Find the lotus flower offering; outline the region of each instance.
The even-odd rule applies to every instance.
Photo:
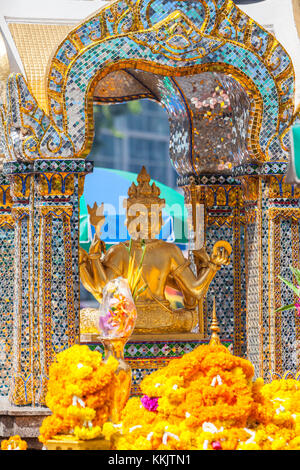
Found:
[[[136,308],[127,279],[119,277],[107,283],[103,291],[103,299],[99,309],[99,328],[102,339],[108,339],[129,338],[134,328],[137,314]]]

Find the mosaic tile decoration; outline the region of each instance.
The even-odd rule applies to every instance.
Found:
[[[79,319],[75,313],[79,307],[79,276],[77,260],[78,241],[79,197],[83,188],[84,175],[93,169],[92,163],[78,158],[78,160],[62,160],[8,161],[4,162],[4,175],[0,178],[0,249],[2,253],[1,264],[2,274],[5,278],[1,287],[5,289],[0,320],[0,333],[1,355],[0,394],[8,397],[14,405],[40,405],[44,403],[49,366],[55,354],[75,343],[79,335]],[[5,346],[2,340],[6,336]]]
[[[260,237],[259,229],[256,218],[252,223],[248,223],[246,229],[246,234],[247,240],[245,248],[245,257],[247,260],[248,269],[247,274],[247,351],[249,359],[255,366],[257,374],[259,375],[260,365],[260,352],[261,348],[260,339],[260,313],[259,309],[260,297],[260,278],[259,280],[260,271],[259,267],[260,265],[258,245],[259,247]]]
[[[296,301],[295,295],[286,285],[278,280],[278,275],[295,283],[295,281],[290,270],[290,266],[299,267],[299,238],[300,216],[299,205],[285,204],[280,204],[281,200],[277,198],[270,201],[268,211],[271,224],[271,233],[273,245],[271,259],[274,279],[272,287],[274,294],[274,307],[276,308]],[[300,322],[296,309],[292,309],[282,313],[275,313],[273,321],[274,334],[271,336],[273,356],[269,359],[272,365],[272,370],[282,374],[287,370],[293,373],[299,372],[300,368],[299,346],[300,332],[299,328]]]
[[[205,313],[207,320],[207,333],[211,322],[211,315],[213,304],[213,299],[215,296],[218,319],[222,336],[220,337],[232,338],[235,355],[244,356],[246,353],[246,312],[245,279],[243,229],[239,220],[227,214],[219,215],[219,220],[223,218],[221,225],[216,220],[211,219],[206,231],[206,243],[207,251],[210,252],[214,243],[218,240],[226,240],[230,242],[233,248],[233,253],[231,257],[231,264],[223,268],[218,274],[212,282],[211,288],[207,293],[205,305]],[[236,234],[235,224],[238,224],[238,231]]]
[[[190,202],[192,187],[196,193],[196,201],[204,205],[205,221],[204,233],[208,254],[216,240],[223,239],[229,241],[233,248],[230,265],[225,267],[216,275],[207,294],[204,306],[204,327],[207,335],[210,326],[213,296],[216,300],[216,309],[221,331],[220,336],[232,339],[234,353],[248,358],[254,364],[256,377],[263,376],[266,381],[272,373],[284,374],[288,371],[293,374],[299,373],[300,367],[299,343],[300,335],[300,319],[295,309],[284,313],[274,313],[275,309],[295,301],[294,294],[278,279],[279,274],[293,282],[289,266],[299,267],[299,227],[300,211],[299,206],[300,188],[286,183],[284,171],[287,163],[269,162],[260,167],[249,165],[249,175],[235,181],[226,176],[204,175],[195,178],[196,186],[191,186],[191,181],[182,179],[186,202]],[[279,174],[271,174],[275,166]]]
[[[215,178],[211,176],[206,182],[195,186],[183,186],[186,204],[191,204],[193,191],[195,201],[204,207],[204,224],[202,228],[205,241],[205,247],[208,254],[210,254],[215,243],[220,240],[227,240],[232,245],[232,253],[230,257],[230,264],[221,268],[215,276],[205,297],[203,308],[203,327],[205,335],[209,335],[213,308],[213,302],[215,298],[217,316],[220,328],[220,337],[232,340],[234,354],[245,357],[247,352],[246,291],[246,278],[247,270],[245,262],[245,213],[243,205],[241,184],[238,180],[233,184],[228,184],[228,178]]]
[[[5,161],[3,165],[3,175],[0,182],[0,229],[1,271],[3,278],[1,285],[2,292],[0,326],[1,362],[0,385],[0,395],[8,396],[13,403],[18,405],[43,404],[48,368],[55,353],[75,343],[79,329],[79,321],[75,316],[75,308],[79,303],[79,274],[72,264],[77,255],[78,239],[78,195],[81,190],[77,184],[81,176],[92,170],[93,164],[81,159],[68,160]]]
[[[8,395],[11,376],[12,360],[13,324],[13,303],[14,267],[14,260],[13,256],[14,250],[14,232],[13,227],[3,226],[0,229],[0,303],[1,307],[0,326],[0,395]],[[0,221],[2,217],[0,212]]]
[[[68,135],[59,132],[57,128],[53,126],[49,118],[39,106],[35,98],[30,91],[26,82],[21,74],[12,74],[9,78],[7,84],[7,109],[2,108],[0,115],[1,129],[5,136],[5,140],[2,144],[7,161],[13,160],[30,161],[39,158],[72,158],[74,154],[74,149],[73,144]]]
[[[148,0],[143,2],[134,2],[117,1],[103,8],[93,16],[71,31],[54,55],[48,77],[49,114],[59,131],[69,135],[74,145],[75,154],[84,156],[88,153],[92,140],[93,128],[91,108],[95,85],[109,72],[132,69],[172,77],[173,83],[181,82],[182,102],[179,108],[188,110],[193,135],[186,135],[185,146],[190,146],[189,151],[173,158],[179,174],[184,175],[192,168],[192,173],[204,172],[203,165],[197,166],[197,154],[202,155],[207,145],[193,146],[199,131],[195,114],[206,112],[208,103],[211,107],[215,123],[219,114],[223,121],[233,119],[232,131],[242,147],[234,156],[241,164],[246,155],[242,149],[247,148],[250,158],[254,161],[276,160],[287,161],[289,143],[286,133],[293,116],[294,74],[291,59],[274,37],[248,17],[231,0],[217,1],[190,1]],[[212,92],[216,92],[213,82],[218,73],[227,75],[221,87],[224,100],[219,102],[212,93],[201,94],[200,88],[190,89],[186,86],[194,74],[213,73],[209,80]],[[237,100],[236,93],[231,98],[226,91],[226,79],[230,86],[244,91],[238,93],[245,98]],[[243,134],[239,119],[248,120],[248,136]],[[168,99],[172,102],[171,110],[176,107],[176,93]],[[218,144],[211,137],[209,147],[216,149]],[[169,80],[164,85],[164,95],[168,95]],[[192,109],[196,102],[198,107],[196,113]],[[175,143],[177,130],[175,125],[174,130]],[[219,109],[223,102],[223,110]]]
[[[249,160],[246,143],[250,104],[248,98],[241,85],[230,77],[220,73],[203,72],[202,74],[175,78],[185,96],[192,97],[189,101],[189,107],[194,126],[193,139],[193,151],[197,175],[205,171],[213,173],[230,171],[236,165]]]
[[[246,222],[245,237],[246,282],[247,328],[247,356],[255,367],[256,376],[262,376],[267,380],[270,373],[276,373],[283,374],[288,371],[295,374],[299,371],[300,364],[299,357],[299,318],[295,309],[281,313],[274,312],[274,310],[295,300],[293,295],[279,279],[279,275],[293,281],[289,266],[299,267],[299,222],[300,216],[299,205],[300,189],[285,183],[284,175],[259,177],[255,176],[247,178],[245,183],[249,189],[245,196],[245,218]],[[257,179],[257,185],[251,185],[251,180]]]
[[[173,341],[129,342],[125,345],[124,352],[124,357],[132,369],[132,379],[131,396],[137,396],[141,395],[140,384],[142,380],[145,376],[158,369],[164,367],[173,359],[182,357],[186,353],[190,352],[202,344],[207,344],[209,340],[184,341],[180,340],[171,340]],[[91,350],[97,350],[102,354],[104,353],[104,349],[101,343],[80,343],[83,344],[87,344]],[[232,352],[233,348],[231,340],[222,340],[222,344],[228,348]]]

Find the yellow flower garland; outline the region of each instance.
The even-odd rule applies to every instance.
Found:
[[[26,441],[22,440],[20,436],[19,435],[10,436],[8,440],[3,440],[1,443],[1,450],[6,450],[4,451],[11,450],[27,450],[27,445]]]
[[[44,443],[53,437],[60,438],[74,437],[78,439],[93,439],[102,434],[112,442],[112,446],[119,450],[192,450],[196,449],[211,450],[215,449],[234,450],[300,450],[300,383],[296,380],[276,380],[267,385],[261,378],[253,382],[254,369],[249,361],[232,355],[224,346],[202,345],[181,358],[171,361],[168,366],[145,377],[141,384],[142,392],[148,399],[131,398],[122,413],[122,422],[118,425],[108,422],[112,394],[116,381],[114,373],[119,363],[112,358],[105,364],[99,352],[91,351],[87,346],[76,345],[58,355],[51,368],[46,403],[53,413],[44,420],[40,432],[40,441]]]
[[[48,387],[46,398],[46,404],[53,414],[43,420],[40,430],[39,440],[43,443],[57,435],[71,435],[76,439],[93,439],[101,435],[103,425],[108,419],[114,386],[116,382],[114,373],[118,366],[117,360],[112,357],[104,364],[101,354],[96,351],[91,351],[89,347],[84,345],[75,345],[70,348],[58,354],[55,361],[50,367]]]
[[[103,427],[103,432],[107,439],[111,439],[114,447],[119,450],[192,450],[196,449],[211,450],[215,449],[232,450],[289,450],[300,449],[300,384],[295,380],[278,380],[266,385],[261,378],[253,382],[253,365],[247,360],[231,355],[224,346],[203,345],[179,359],[172,360],[168,366],[145,377],[141,384],[142,392],[151,399],[158,399],[156,410],[150,411],[144,407],[140,398],[131,398],[122,413],[122,422],[117,426],[107,422]]]

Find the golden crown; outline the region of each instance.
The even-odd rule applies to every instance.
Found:
[[[154,182],[150,186],[150,176],[147,172],[145,167],[143,166],[137,178],[138,185],[133,182],[130,187],[128,191],[127,205],[138,204],[143,204],[149,206],[156,204],[163,206],[165,205],[165,200],[160,197],[160,190]]]

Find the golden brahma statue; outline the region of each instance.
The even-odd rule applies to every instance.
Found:
[[[80,247],[80,274],[83,285],[97,300],[101,302],[103,288],[107,282],[117,277],[127,277],[130,252],[138,266],[143,256],[141,284],[147,286],[136,301],[137,313],[137,319],[134,333],[139,334],[147,334],[190,333],[196,328],[198,320],[197,302],[205,297],[212,280],[222,265],[228,265],[231,247],[226,241],[218,242],[214,245],[211,256],[207,254],[204,248],[193,252],[198,259],[198,273],[196,277],[190,266],[190,261],[185,258],[181,250],[176,244],[155,238],[160,232],[162,224],[162,209],[166,202],[160,198],[160,190],[153,182],[150,186],[150,178],[144,166],[137,178],[138,184],[133,183],[128,191],[126,224],[131,240],[114,245],[105,252],[105,245],[101,239],[101,227],[104,223],[103,206],[97,207],[96,202],[93,208],[88,207],[91,224],[95,227],[96,231],[89,253]],[[165,292],[168,285],[181,291],[183,295],[184,307],[176,310],[171,308]]]

